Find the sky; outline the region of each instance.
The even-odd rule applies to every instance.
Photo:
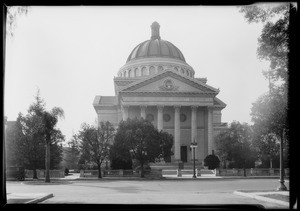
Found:
[[[97,116],[92,104],[96,95],[109,96],[114,96],[114,88],[113,79],[117,74],[118,70],[126,63],[127,58],[136,45],[151,38],[151,24],[156,20],[160,25],[160,33],[161,39],[169,41],[181,50],[187,63],[195,70],[195,77],[207,78],[207,84],[215,88],[220,88],[220,93],[216,96],[228,105],[222,111],[222,122],[230,123],[236,121],[252,124],[250,115],[252,104],[259,96],[268,91],[268,82],[261,72],[268,69],[268,63],[264,61],[259,61],[256,52],[258,45],[258,39],[263,26],[259,23],[248,24],[237,6],[165,6],[155,7],[125,6],[121,7],[97,6],[50,6],[32,6],[29,10],[27,15],[18,16],[13,38],[7,36],[6,45],[5,88],[4,93],[4,114],[10,122],[16,120],[19,112],[26,114],[30,104],[34,101],[34,97],[39,89],[40,95],[46,103],[46,109],[61,107],[64,111],[65,117],[59,121],[57,126],[69,141],[74,133],[78,132],[82,123],[94,124]]]

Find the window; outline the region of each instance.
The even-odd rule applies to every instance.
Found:
[[[180,114],[180,122],[185,122],[187,118],[185,114]]]
[[[151,122],[154,121],[154,116],[151,114],[147,114],[146,119],[147,120]]]
[[[169,122],[171,118],[169,114],[164,114],[163,117],[164,122]]]
[[[158,66],[158,73],[161,73],[163,71],[163,67],[162,66]]]
[[[142,76],[143,76],[147,75],[147,71],[146,67],[143,67],[141,71],[142,72]]]
[[[155,69],[152,65],[149,69],[150,75],[154,75],[155,73]]]

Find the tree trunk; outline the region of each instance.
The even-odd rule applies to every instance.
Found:
[[[101,164],[98,164],[98,178],[102,178],[101,171]]]
[[[47,141],[46,146],[46,157],[45,166],[46,170],[45,175],[45,182],[50,183],[50,141]]]
[[[37,174],[36,168],[34,166],[33,171],[33,179],[38,179]]]
[[[145,163],[141,162],[141,178],[144,178],[144,168],[143,164]]]

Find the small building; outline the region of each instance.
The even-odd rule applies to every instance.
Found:
[[[195,70],[186,62],[182,53],[175,45],[168,41],[161,39],[159,30],[161,26],[155,21],[151,26],[151,38],[137,45],[129,55],[125,65],[121,67],[114,78],[115,96],[96,96],[94,100],[93,105],[98,116],[98,122],[105,121],[110,121],[113,125],[117,126],[121,120],[125,120],[128,118],[143,118],[152,122],[157,129],[165,131],[173,135],[174,139],[173,150],[174,154],[169,161],[175,163],[179,161],[188,162],[192,162],[192,152],[189,147],[192,141],[196,141],[198,145],[195,156],[198,162],[202,163],[206,155],[214,153],[215,146],[214,143],[214,138],[219,132],[227,127],[227,123],[222,123],[221,119],[222,115],[221,111],[226,107],[226,104],[216,97],[219,93],[219,89],[209,86],[206,78],[195,78]]]

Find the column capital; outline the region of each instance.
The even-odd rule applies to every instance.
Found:
[[[122,105],[121,107],[124,111],[124,109],[128,109],[129,107],[129,105]]]
[[[160,111],[162,111],[164,107],[164,105],[157,105],[157,109]]]
[[[191,107],[192,110],[196,110],[198,107],[199,106],[193,105]]]
[[[179,111],[181,107],[180,105],[179,105],[174,105],[175,112],[176,110]]]
[[[207,110],[213,110],[214,107],[212,106],[207,106]]]

